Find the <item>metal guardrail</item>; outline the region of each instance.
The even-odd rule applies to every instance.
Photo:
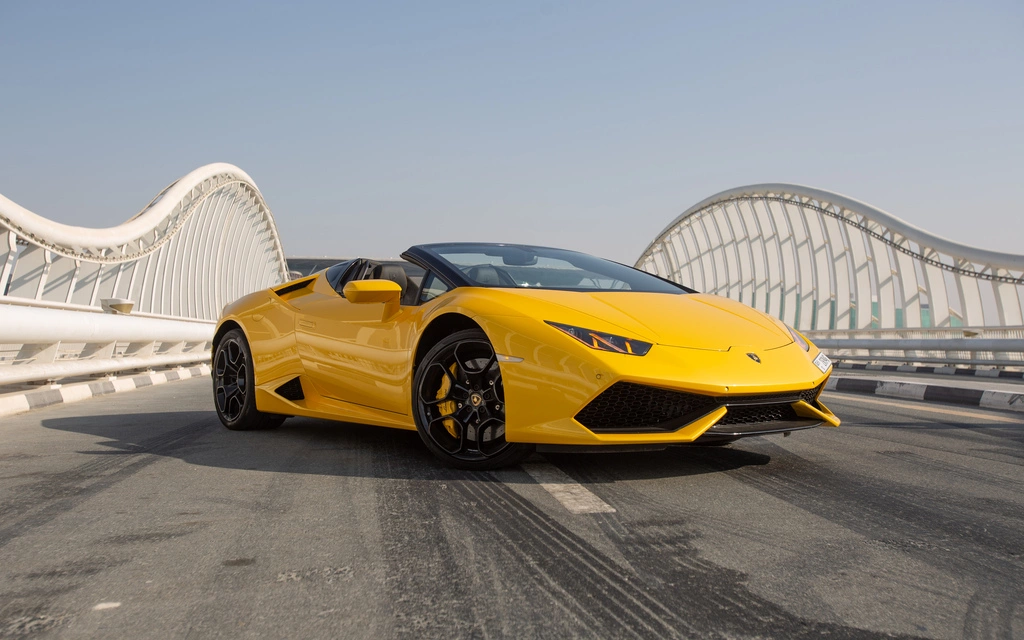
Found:
[[[8,298],[0,303],[0,385],[60,380],[71,377],[108,374],[132,370],[207,362],[215,324],[211,322],[179,319],[149,315],[124,315],[104,313],[98,308],[39,301],[12,300]],[[1024,368],[1024,331],[1023,327],[999,329],[889,330],[854,332],[809,332],[808,336],[834,360],[842,361],[987,367],[1014,369]]]
[[[98,312],[94,309],[54,308],[50,306],[33,306],[0,304],[0,335],[5,344],[0,344],[0,385],[61,380],[71,377],[116,373],[130,370],[199,363],[209,361],[209,351],[215,326],[214,322],[201,322],[153,317],[139,317]]]
[[[808,333],[808,337],[834,360],[841,361],[961,366],[988,367],[1007,369],[1024,369],[1024,328],[984,329],[985,336],[980,335],[982,330],[963,329],[935,331],[918,330],[906,331],[906,337],[897,337],[898,331],[888,331],[866,332],[880,335],[855,335],[848,337],[836,337],[836,332],[830,332],[825,336]],[[937,334],[960,334],[959,338],[945,335],[924,338],[928,333]],[[989,337],[992,333],[1001,337]]]

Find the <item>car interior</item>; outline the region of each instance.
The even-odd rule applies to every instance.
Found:
[[[420,300],[420,290],[425,274],[421,267],[405,261],[376,261],[364,259],[357,259],[332,266],[326,270],[326,278],[338,294],[344,296],[344,287],[349,281],[379,279],[390,280],[398,284],[402,289],[400,304],[404,306],[421,304],[424,300]]]

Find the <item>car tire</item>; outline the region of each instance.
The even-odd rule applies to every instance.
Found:
[[[532,453],[533,445],[505,442],[505,410],[501,371],[493,348],[484,332],[477,328],[454,333],[444,338],[430,349],[416,369],[413,387],[413,409],[417,430],[426,447],[436,456],[450,466],[472,470],[491,470],[516,464]]]
[[[255,392],[255,385],[252,354],[244,334],[240,329],[232,329],[217,343],[213,356],[212,376],[213,380],[214,401],[218,416],[223,425],[230,430],[249,430],[274,428],[282,424],[287,416],[264,413],[256,409]]]

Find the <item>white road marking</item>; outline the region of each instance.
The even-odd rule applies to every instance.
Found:
[[[99,611],[112,609],[117,608],[121,606],[121,602],[103,602],[94,606],[93,609],[95,611]]]
[[[1021,424],[1021,419],[994,415],[986,411],[981,413],[935,407],[930,405],[924,405],[915,401],[905,402],[887,401],[869,398],[856,394],[849,394],[842,392],[832,391],[828,393],[844,396],[837,400],[847,400],[858,403],[866,403],[892,407],[911,408],[915,410],[962,417],[977,418],[989,421],[1017,424]]]
[[[570,512],[575,514],[598,513],[612,513],[616,510],[555,466],[549,463],[534,462],[522,463],[523,469]]]

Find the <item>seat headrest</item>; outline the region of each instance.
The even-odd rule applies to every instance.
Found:
[[[498,271],[495,267],[488,265],[479,265],[469,269],[467,275],[478,283],[487,286],[493,285],[497,286],[502,284]]]
[[[375,267],[371,274],[373,279],[380,279],[389,280],[399,284],[403,292],[407,289],[408,279],[405,271],[402,267],[397,265],[383,264]]]

